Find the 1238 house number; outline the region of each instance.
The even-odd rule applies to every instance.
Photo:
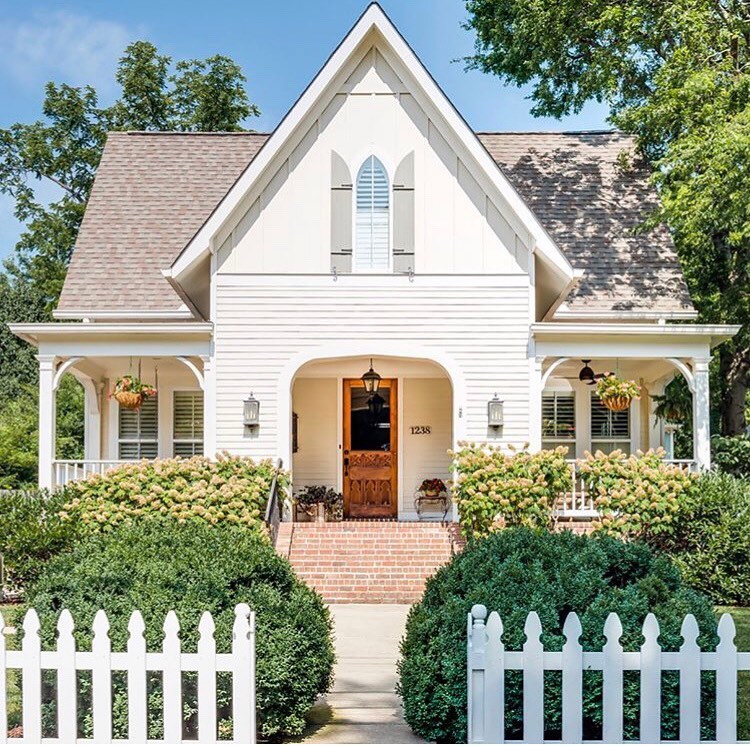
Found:
[[[410,430],[412,435],[431,435],[431,426],[421,425],[416,426],[411,426]]]

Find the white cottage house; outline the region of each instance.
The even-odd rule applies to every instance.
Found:
[[[472,131],[377,4],[365,11],[273,133],[208,134],[120,132],[109,136],[53,323],[12,325],[13,331],[37,347],[40,370],[39,485],[51,488],[126,460],[224,452],[282,459],[296,486],[325,484],[344,492],[346,516],[415,518],[414,493],[425,478],[450,479],[449,449],[465,439],[534,448],[565,443],[573,457],[591,449],[644,449],[670,443],[651,401],[676,374],[686,378],[694,397],[694,463],[705,468],[710,462],[708,366],[711,348],[736,332],[736,327],[699,325],[667,230],[635,231],[657,199],[629,138],[618,132],[480,133]],[[86,391],[85,459],[73,462],[55,458],[55,391],[64,372],[74,374]],[[641,383],[644,395],[625,413],[611,413],[579,375],[586,363],[596,372],[611,370]],[[138,412],[121,408],[108,394],[119,375],[137,373],[159,390]],[[376,403],[366,393],[361,376],[372,367],[381,378]],[[259,404],[257,421],[246,409],[246,399]]]

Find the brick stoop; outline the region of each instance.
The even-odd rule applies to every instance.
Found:
[[[427,578],[450,559],[452,554],[452,525],[447,523],[344,521],[337,523],[282,523],[276,545],[279,552],[287,555],[297,574],[318,591],[327,603],[414,603],[420,599]]]

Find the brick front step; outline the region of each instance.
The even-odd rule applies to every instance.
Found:
[[[288,557],[298,575],[319,592],[327,603],[414,603],[421,597],[426,580],[452,557],[452,538],[456,532],[453,524],[345,521],[338,523],[282,523],[276,544],[278,552]]]

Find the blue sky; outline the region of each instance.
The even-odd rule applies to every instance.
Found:
[[[174,59],[201,58],[220,52],[239,62],[247,76],[250,99],[261,108],[261,116],[248,123],[254,130],[271,131],[367,5],[363,0],[286,0],[280,4],[263,0],[227,1],[129,0],[117,3],[98,0],[34,1],[2,0],[0,14],[0,127],[39,119],[44,84],[49,80],[77,85],[93,84],[106,104],[117,96],[114,72],[119,55],[129,42],[145,38]],[[384,0],[380,3],[470,125],[477,130],[537,130],[588,129],[605,127],[606,108],[592,104],[580,114],[560,121],[530,117],[526,91],[502,85],[496,78],[473,71],[465,73],[462,63],[453,61],[472,53],[473,35],[460,27],[467,14],[461,0]],[[0,195],[0,257],[9,254],[21,228],[13,217],[11,201]],[[42,193],[51,198],[55,191],[47,186]]]

